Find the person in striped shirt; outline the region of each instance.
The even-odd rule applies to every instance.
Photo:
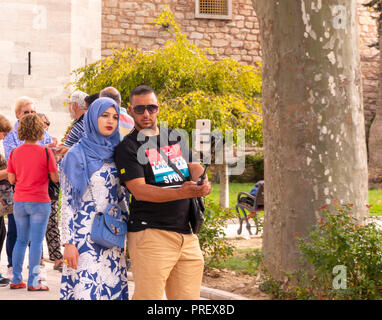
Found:
[[[84,132],[83,118],[86,111],[85,106],[85,99],[88,95],[87,93],[80,91],[75,91],[71,96],[69,106],[69,110],[71,118],[75,120],[74,124],[68,134],[64,143],[64,146],[69,147],[73,146],[74,144],[78,142],[82,132]]]
[[[70,130],[64,138],[65,142],[57,147],[54,153],[57,157],[57,161],[61,161],[60,157],[62,158],[70,148],[78,142],[81,136],[84,131],[84,126],[83,121],[84,115],[87,110],[87,106],[85,102],[85,98],[89,96],[87,93],[78,90],[73,93],[70,98],[69,105],[69,111],[71,117],[74,121]]]

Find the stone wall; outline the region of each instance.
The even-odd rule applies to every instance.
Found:
[[[153,25],[149,22],[168,4],[182,30],[194,44],[202,48],[210,48],[220,56],[227,56],[246,64],[253,64],[261,60],[261,52],[259,40],[259,27],[255,13],[253,9],[251,0],[232,0],[232,21],[195,18],[195,0],[157,0],[151,1],[135,0],[103,0],[102,19],[102,57],[110,55],[115,47],[133,47],[148,50],[155,50],[164,44],[168,36],[161,28]],[[375,114],[375,107],[377,94],[378,70],[379,57],[377,49],[367,47],[377,41],[377,25],[372,13],[362,5],[370,0],[358,0],[359,27],[361,60],[361,65],[363,73],[364,101],[366,127],[368,128]]]
[[[61,140],[71,120],[65,103],[71,90],[65,87],[71,80],[71,71],[86,64],[99,60],[101,56],[101,0],[72,0],[68,1],[54,0],[24,0],[20,1],[4,0],[0,4],[0,28],[2,32],[0,42],[0,113],[8,118],[12,123],[16,120],[14,112],[14,107],[16,99],[21,96],[29,96],[35,100],[37,105],[37,111],[47,114],[52,124],[49,132]]]
[[[154,50],[163,45],[168,36],[161,28],[150,24],[151,20],[168,4],[182,30],[194,44],[202,48],[212,48],[218,55],[231,57],[236,60],[250,65],[260,60],[259,26],[250,0],[232,1],[232,20],[216,20],[195,18],[195,0],[157,0],[153,1],[103,0],[102,43],[102,56],[110,56],[113,47],[134,47],[146,50]]]

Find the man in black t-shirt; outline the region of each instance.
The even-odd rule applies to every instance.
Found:
[[[179,299],[185,300],[199,299],[204,263],[197,236],[192,233],[189,223],[190,198],[206,196],[210,193],[211,187],[207,179],[203,185],[199,186],[195,183],[203,172],[203,167],[192,159],[192,153],[189,149],[185,140],[176,130],[158,127],[157,120],[159,109],[157,98],[153,89],[147,86],[137,86],[130,95],[130,102],[129,113],[134,119],[135,127],[116,148],[115,160],[120,180],[132,194],[128,228],[128,246],[135,286],[133,299],[156,300],[162,299],[165,290],[168,300]],[[180,176],[167,163],[161,154],[159,147],[177,167],[188,181],[184,182]]]

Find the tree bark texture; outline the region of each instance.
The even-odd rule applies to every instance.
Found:
[[[367,175],[367,161],[362,96],[361,75],[355,0],[254,0],[253,4],[260,24],[263,65],[263,131],[265,162],[265,213],[263,247],[265,266],[274,278],[283,280],[284,272],[296,271],[300,254],[295,242],[296,235],[305,236],[318,217],[320,207],[324,205],[333,206],[334,202],[354,204],[354,216],[361,218],[368,214],[366,206],[368,200]]]

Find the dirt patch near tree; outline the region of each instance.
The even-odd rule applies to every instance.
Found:
[[[220,269],[213,269],[205,271],[203,278],[202,285],[208,287],[222,290],[236,294],[254,300],[267,300],[271,299],[270,296],[260,291],[256,285],[257,276],[253,275],[245,274],[226,269],[218,270]],[[262,243],[262,238],[258,237],[252,237],[249,239],[240,239],[230,240],[231,243],[234,244],[237,249],[256,248],[261,249]]]

